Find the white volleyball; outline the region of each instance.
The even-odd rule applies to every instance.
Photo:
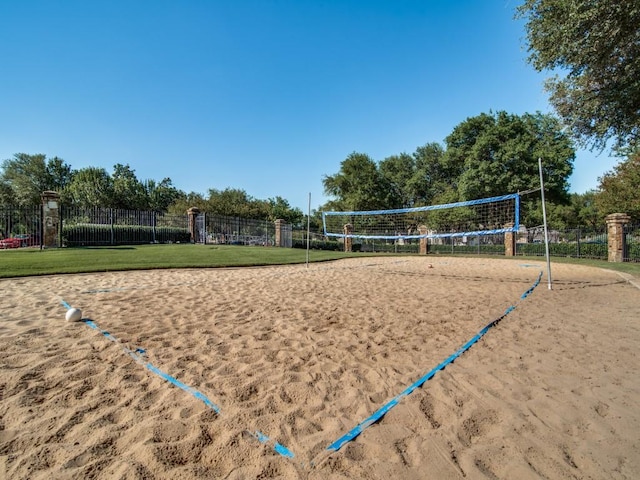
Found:
[[[81,320],[82,318],[82,313],[80,309],[76,308],[71,308],[67,310],[65,317],[67,321],[72,322],[77,322]]]

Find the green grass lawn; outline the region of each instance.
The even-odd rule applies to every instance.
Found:
[[[306,263],[307,252],[301,249],[248,246],[198,245],[188,244],[152,245],[105,247],[87,247],[52,249],[43,250],[27,248],[11,250],[0,250],[0,278],[66,273],[75,273],[167,268],[204,268],[242,266],[259,266],[285,264]],[[640,278],[640,263],[609,263],[605,261],[556,257],[552,257],[552,262],[573,263],[611,269],[627,273]],[[309,252],[309,261],[314,262],[339,259],[349,257],[382,256],[378,253],[349,253],[313,250]],[[515,261],[530,260],[544,261],[544,257],[513,257]],[[440,255],[431,255],[434,259]],[[506,258],[500,256],[492,258]]]
[[[307,251],[299,249],[246,246],[224,246],[180,244],[152,245],[105,247],[83,247],[39,250],[31,248],[0,250],[0,278],[63,273],[99,272],[124,270],[171,268],[199,268],[241,266],[257,266],[302,263],[306,262]],[[313,262],[337,259],[355,255],[362,256],[363,254],[348,254],[340,252],[318,251],[309,251],[309,261]]]

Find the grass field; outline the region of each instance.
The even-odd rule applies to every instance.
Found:
[[[307,261],[307,252],[301,249],[242,246],[199,245],[187,244],[155,245],[69,248],[40,250],[30,248],[0,251],[0,278],[20,277],[37,275],[169,268],[207,268],[241,266],[259,266],[302,263]],[[631,274],[640,278],[640,263],[611,263],[595,260],[554,257],[551,262],[573,263],[611,269]],[[349,257],[380,256],[380,253],[349,253],[311,250],[309,254],[309,262],[315,262],[339,259]],[[541,257],[513,257],[516,261],[525,259],[534,260],[545,260]]]
[[[166,268],[201,268],[243,266],[258,266],[301,263],[306,262],[306,251],[301,249],[256,247],[252,246],[224,246],[180,244],[152,245],[105,247],[84,247],[40,250],[27,248],[10,250],[0,250],[0,278],[63,273],[75,273]],[[340,252],[318,251],[309,251],[309,260],[314,262],[344,258],[350,255]]]

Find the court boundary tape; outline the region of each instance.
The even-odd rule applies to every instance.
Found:
[[[168,374],[155,366],[145,358],[146,352],[143,348],[138,348],[132,350],[109,332],[100,328],[93,320],[87,319],[82,319],[81,322],[100,333],[106,338],[112,342],[121,346],[124,352],[130,356],[135,362],[141,365],[155,375],[188,393],[205,404],[209,408],[222,417],[221,408],[201,392],[196,389],[185,384],[176,378]],[[286,458],[293,459],[295,455],[290,449],[276,441],[274,441],[262,432],[256,430],[252,432],[245,430],[248,432],[262,444],[268,445],[278,454]],[[68,310],[72,308],[65,300],[61,300],[61,304]]]
[[[409,386],[398,395],[386,403],[376,411],[345,434],[330,444],[325,450],[335,452],[357,437],[365,430],[382,419],[392,408],[399,404],[401,400],[435,376],[437,372],[443,370],[469,349],[493,327],[496,325],[517,307],[517,303],[508,307],[502,315],[485,326],[475,335],[454,353],[441,363],[435,367]],[[542,277],[543,272],[541,270],[534,284],[520,296],[520,301],[526,299],[538,285]]]
[[[400,403],[403,399],[435,376],[437,372],[442,371],[480,340],[491,328],[495,326],[509,314],[517,308],[518,303],[526,299],[540,283],[543,274],[541,270],[536,280],[520,297],[519,302],[508,307],[502,315],[490,322],[475,335],[445,360],[418,379],[360,423],[326,447],[325,452],[336,452],[363,433],[366,429],[378,422],[394,407]],[[83,323],[100,333],[111,341],[121,346],[124,351],[135,361],[157,376],[190,394],[195,398],[201,401],[218,415],[223,416],[220,407],[210,400],[207,396],[154,366],[145,358],[146,352],[143,348],[130,349],[107,331],[102,329],[93,321],[89,319],[82,319]],[[245,430],[261,444],[268,445],[279,455],[285,458],[294,459],[296,455],[288,448],[259,431]],[[65,300],[61,300],[61,304],[68,309],[72,308]],[[318,464],[314,459],[309,462],[310,467],[314,467]],[[301,466],[306,466],[302,462]]]

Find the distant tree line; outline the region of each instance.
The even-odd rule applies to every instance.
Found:
[[[48,190],[59,192],[63,204],[79,207],[95,207],[137,210],[151,210],[159,212],[185,214],[188,208],[197,207],[208,213],[235,217],[274,220],[280,218],[292,223],[302,223],[303,215],[300,209],[292,208],[286,200],[280,197],[263,200],[255,199],[242,190],[228,188],[222,191],[210,189],[207,196],[192,192],[186,193],[174,186],[171,179],[167,177],[158,182],[152,179],[141,181],[129,165],[115,164],[111,175],[104,168],[90,167],[74,170],[59,157],[48,158],[43,154],[16,153],[12,158],[3,160],[0,166],[0,205],[30,206],[39,204],[42,192]]]

